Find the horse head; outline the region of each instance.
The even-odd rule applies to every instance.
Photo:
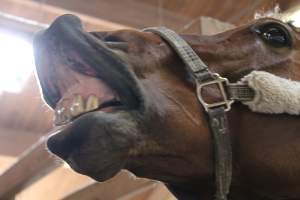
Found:
[[[55,124],[57,131],[48,140],[47,144],[50,151],[64,160],[77,172],[87,175],[98,181],[104,181],[112,177],[122,169],[126,169],[139,176],[163,181],[180,196],[189,194],[211,200],[215,191],[214,178],[213,141],[206,116],[195,95],[195,84],[184,64],[170,45],[157,34],[135,30],[122,30],[107,32],[85,32],[78,17],[66,14],[56,20],[48,29],[38,33],[35,38],[34,45],[37,68],[36,72],[45,102],[55,111]],[[228,115],[233,156],[233,178],[230,199],[284,199],[300,197],[300,124],[297,116],[283,114],[275,115],[255,113],[243,104],[235,103]],[[300,67],[297,61],[300,38],[296,28],[277,19],[263,18],[229,31],[212,36],[182,35],[182,37],[208,66],[210,70],[234,82],[255,70],[266,71],[278,76],[298,81],[300,80]],[[204,93],[208,101],[218,99],[219,95],[214,88],[208,88]]]

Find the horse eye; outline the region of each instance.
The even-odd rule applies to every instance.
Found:
[[[291,47],[292,43],[290,34],[289,34],[288,30],[281,25],[277,24],[268,24],[266,25],[261,27],[257,30],[255,32],[259,34],[262,39],[268,44],[272,46],[277,48],[286,47]]]

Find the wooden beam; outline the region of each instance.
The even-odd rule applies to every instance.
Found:
[[[165,200],[176,200],[176,199],[169,191],[166,187],[165,185],[161,184],[159,184],[146,199],[145,197],[145,200],[156,200],[160,199]]]
[[[131,192],[119,198],[118,200],[139,200],[143,199],[143,200],[147,199],[147,197],[151,195],[151,194],[155,189],[157,186],[157,184],[152,184]],[[156,200],[160,200],[162,198],[159,198]]]
[[[0,128],[0,155],[10,156],[17,157],[27,149],[38,140],[41,136],[41,135],[34,132],[12,129],[4,128]]]
[[[118,199],[123,196],[134,191],[150,186],[157,184],[157,182],[150,180],[137,178],[125,171],[121,171],[117,176],[106,182],[100,183],[92,183],[85,186],[71,193],[66,195],[62,200],[71,200],[94,199],[99,199],[99,198],[107,200]]]
[[[16,157],[6,156],[0,155],[0,172],[6,169],[12,164],[16,161]]]
[[[91,0],[87,1],[77,0],[48,0],[43,2],[47,3],[45,4],[51,5],[69,10],[86,14],[97,18],[124,25],[136,28],[142,28],[151,26],[155,26],[164,25],[176,30],[188,23],[190,19],[167,10],[161,10],[157,7],[144,3],[144,1],[122,0]],[[38,0],[34,0],[35,2],[40,1]]]
[[[0,175],[0,199],[8,199],[12,198],[20,191],[24,188],[32,183],[39,178],[43,176],[57,167],[59,163],[55,163],[54,160],[47,151],[45,147],[45,142],[47,138],[43,137],[34,145],[29,149],[22,154],[14,164]]]
[[[112,22],[107,20],[101,19],[76,12],[71,11],[53,6],[47,5],[32,1],[20,0],[0,0],[0,24],[2,28],[8,26],[12,26],[17,29],[18,25],[20,29],[24,29],[26,31],[35,31],[44,28],[49,24],[56,18],[61,15],[68,13],[76,15],[81,18],[87,30],[111,30],[129,28],[129,27],[121,24]]]
[[[117,199],[120,200],[142,200],[140,199],[147,200],[176,200],[176,199],[169,191],[165,186],[163,183],[157,182],[158,183],[154,184],[141,188],[119,198]]]
[[[74,191],[81,187],[82,187],[93,182],[93,180],[86,176],[77,173],[72,170],[66,165],[65,166],[61,166],[57,168],[38,180],[37,180],[32,184],[21,191],[15,196],[19,200],[57,200],[63,198],[65,195]]]

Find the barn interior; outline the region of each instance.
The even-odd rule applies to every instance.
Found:
[[[171,200],[175,199],[162,183],[145,179],[138,179],[128,172],[124,171],[106,183],[98,183],[87,177],[74,172],[47,152],[45,145],[45,141],[52,126],[53,111],[48,108],[41,98],[38,86],[34,76],[34,65],[31,42],[35,33],[47,27],[57,17],[66,13],[73,13],[81,18],[87,30],[92,31],[103,31],[129,28],[139,29],[151,26],[166,26],[180,33],[189,34],[213,34],[250,21],[257,15],[266,15],[280,11],[295,22],[300,21],[300,1],[296,0],[164,0],[90,0],[86,1],[76,0],[0,0],[0,106],[1,110],[0,117],[0,199],[35,200],[90,200],[94,199],[109,200]]]

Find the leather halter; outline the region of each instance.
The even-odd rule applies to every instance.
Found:
[[[204,108],[205,112],[208,114],[210,127],[213,134],[214,148],[215,176],[216,187],[215,200],[227,200],[227,195],[229,194],[230,190],[232,175],[232,150],[227,117],[226,112],[231,109],[231,104],[235,101],[248,101],[254,99],[254,91],[245,84],[231,84],[227,79],[222,77],[216,73],[211,72],[208,67],[187,43],[178,34],[171,30],[164,27],[151,27],[143,30],[144,31],[152,32],[160,36],[167,41],[167,42],[176,52],[180,57],[195,80],[196,86],[197,98]],[[202,94],[203,89],[211,85],[216,85],[222,97],[222,101],[211,103],[206,102]]]

